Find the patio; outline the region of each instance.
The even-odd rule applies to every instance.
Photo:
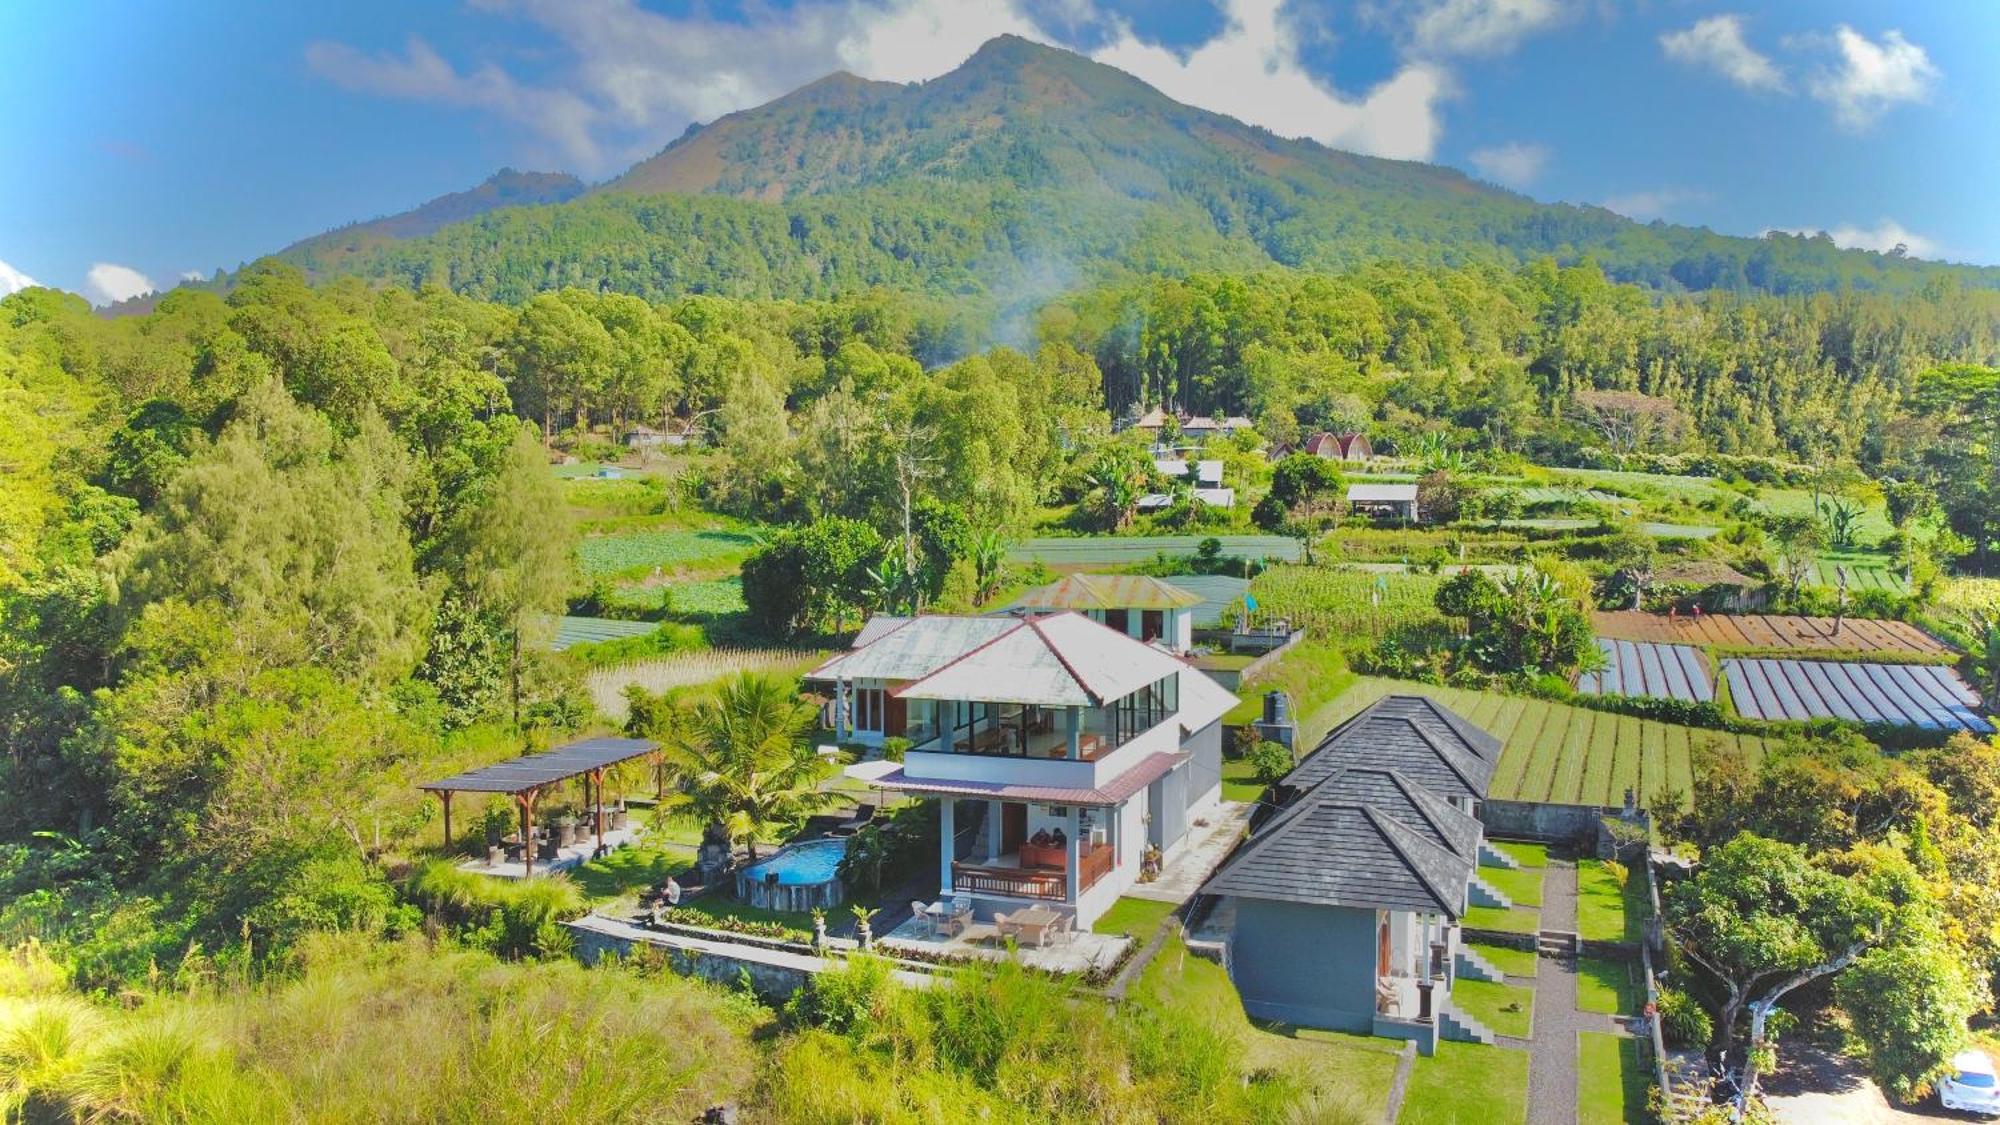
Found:
[[[886,953],[907,952],[924,957],[977,957],[998,961],[1007,959],[1011,954],[992,922],[973,922],[955,937],[942,937],[933,933],[928,919],[912,916],[877,941]],[[1012,952],[1024,965],[1047,971],[1080,974],[1114,965],[1132,939],[1125,936],[1080,932],[1051,936],[1048,946],[1020,945]]]
[[[561,846],[554,860],[537,859],[532,872],[519,859],[490,865],[482,857],[459,863],[459,870],[505,879],[522,879],[534,874],[546,874],[567,871],[588,862],[597,849],[597,836],[591,835],[572,844]],[[604,835],[604,846],[607,853],[639,840],[639,829],[633,826],[625,829],[607,830]]]

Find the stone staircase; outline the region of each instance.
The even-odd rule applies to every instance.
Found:
[[[1440,1040],[1475,1043],[1491,1046],[1496,1044],[1496,1034],[1476,1019],[1455,1006],[1448,997],[1440,993],[1434,996],[1434,1017]]]
[[[1488,841],[1481,839],[1478,850],[1478,858],[1479,866],[1513,870],[1519,870],[1521,865],[1513,856]]]
[[[1471,877],[1467,889],[1467,900],[1470,905],[1505,909],[1509,909],[1514,905],[1509,897],[1482,877],[1475,871]]]
[[[1537,952],[1539,956],[1554,958],[1574,958],[1580,954],[1580,939],[1578,934],[1559,931],[1544,930],[1539,932],[1537,942]]]
[[[1505,974],[1476,951],[1461,945],[1456,951],[1454,959],[1457,978],[1477,980],[1492,983],[1505,983]]]

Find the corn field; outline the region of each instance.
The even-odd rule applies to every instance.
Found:
[[[1273,566],[1254,579],[1249,590],[1259,604],[1252,616],[1257,624],[1268,624],[1282,619],[1306,629],[1310,635],[1336,643],[1349,638],[1379,638],[1395,626],[1443,621],[1432,599],[1447,575],[1423,573],[1380,573],[1298,565]],[[1225,619],[1233,619],[1238,602]]]
[[[678,688],[708,684],[742,671],[781,671],[792,674],[818,662],[822,654],[796,649],[771,648],[757,649],[718,648],[680,653],[634,661],[590,672],[584,683],[599,712],[621,724],[629,714],[624,692],[629,685],[637,685],[654,694]]]

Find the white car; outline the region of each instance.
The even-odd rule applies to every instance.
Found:
[[[1994,1064],[1987,1054],[1979,1051],[1964,1051],[1952,1059],[1953,1073],[1939,1080],[1937,1088],[1943,1108],[1985,1115],[2000,1115],[2000,1083],[1996,1082]]]

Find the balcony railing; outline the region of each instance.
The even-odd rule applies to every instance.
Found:
[[[993,866],[953,862],[953,890],[969,893],[982,893],[1061,901],[1067,898],[1067,882],[1065,869],[1059,866]],[[1115,848],[1107,844],[1082,851],[1079,863],[1079,890],[1087,890],[1111,872],[1115,862]]]

